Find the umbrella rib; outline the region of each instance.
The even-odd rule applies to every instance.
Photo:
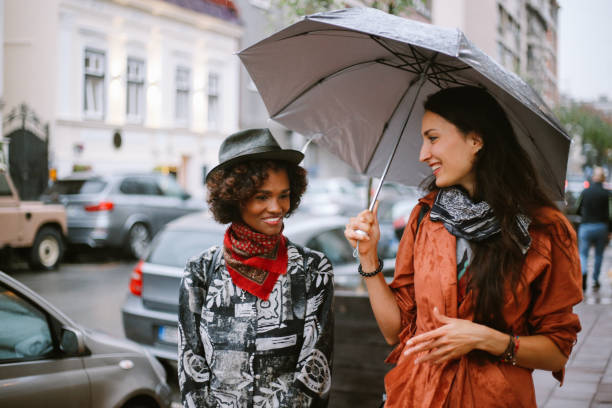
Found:
[[[408,44],[410,50],[413,56],[400,52],[393,49],[388,45],[379,37],[371,35],[372,40],[378,44],[393,55],[402,61],[408,66],[414,68],[415,65],[418,66],[418,71],[415,73],[420,73],[424,71],[422,64],[428,62],[429,60],[427,56],[421,53],[414,47],[410,44]],[[412,62],[408,61],[411,57],[414,61]]]
[[[427,78],[427,72],[433,64],[433,62],[438,54],[436,51],[429,61],[423,72],[419,75],[418,79],[416,78],[410,83],[407,91],[418,81],[418,87],[416,93],[409,110],[405,121],[395,143],[393,150],[386,164],[380,179],[378,186],[371,203],[369,210],[372,211],[387,174],[390,168],[391,163],[396,153],[404,132],[412,114],[415,105],[419,95]],[[372,156],[366,169],[366,172],[371,162]],[[402,100],[400,100],[397,106],[401,105]],[[382,134],[380,139],[382,139]]]
[[[417,68],[414,67],[418,65],[418,72],[415,73],[420,73],[422,72],[420,64],[418,62],[415,62],[406,64],[399,65],[396,67],[401,68],[405,66],[409,66],[414,69],[417,70]]]
[[[407,65],[394,65],[390,63],[383,60],[378,60],[376,62],[381,64],[387,66],[398,69],[408,72],[416,74],[418,74],[421,72],[420,71],[408,69],[406,66]],[[412,69],[412,65],[408,65],[411,67]]]
[[[428,79],[429,81],[440,89],[444,88],[444,87],[441,83],[439,78],[435,77],[428,77]]]
[[[459,81],[446,73],[449,71],[440,71],[438,65],[432,65],[432,70],[435,71],[433,75],[429,76],[431,82],[438,86],[439,88],[443,88],[439,82],[440,80],[447,83],[452,83],[458,85],[468,86],[473,85],[466,82]],[[435,78],[438,82],[434,82],[432,78]]]
[[[438,64],[434,65],[436,66],[436,68],[446,67],[450,68],[446,70],[442,70],[438,71],[441,73],[445,73],[445,74],[454,72],[466,70],[471,69],[471,67],[467,66],[467,65],[463,67],[454,67],[449,65],[436,63]]]
[[[392,117],[394,116],[401,104],[407,94],[419,78],[415,77],[409,84],[405,91],[399,100],[394,109],[387,120],[384,124],[381,134],[381,138],[378,138],[377,142],[372,152],[376,152],[382,140],[382,136],[385,132]],[[372,154],[367,163],[364,170],[367,172],[374,156],[374,154]]]
[[[452,83],[457,85],[461,85],[468,86],[473,84],[466,82],[462,82],[457,80],[448,74],[448,72],[454,72],[462,70],[469,69],[469,67],[455,68],[451,70],[440,70],[438,64],[432,64],[431,67],[434,72],[433,75],[427,75],[429,80],[435,85],[440,88],[444,88],[440,82],[441,81],[448,83]],[[416,69],[414,67],[415,63],[408,63],[400,65],[395,65],[391,63],[387,62],[383,60],[379,60],[375,62],[391,67],[415,74],[419,74],[423,71],[414,70]],[[408,67],[413,68],[413,69],[408,69]]]
[[[321,78],[312,84],[307,87],[292,99],[276,112],[273,114],[271,114],[271,118],[275,117],[285,110],[286,108],[292,104],[298,99],[309,91],[316,86],[332,77],[337,75],[345,71],[356,67],[362,65],[374,63],[378,63],[380,60],[371,60],[367,61],[363,61],[347,66],[335,71],[327,76]]]
[[[419,68],[420,68],[422,73],[426,71],[426,69],[424,70],[421,64],[421,62],[428,62],[427,68],[428,66],[429,68],[431,61],[432,63],[433,59],[430,61],[427,57],[427,56],[421,53],[411,44],[409,44],[409,48],[412,54],[415,61],[419,64]],[[436,54],[438,53],[434,53],[434,59]]]
[[[338,33],[338,37],[353,38],[357,38],[370,37],[370,35],[365,33],[361,33],[356,31],[352,31],[348,32],[346,30],[338,29],[331,29],[325,28],[327,29],[321,29],[313,30],[302,32],[282,38],[280,38],[276,41],[281,41],[295,39],[295,38],[312,34],[316,34],[326,32],[333,32]],[[256,44],[251,47],[257,46]],[[248,50],[248,48],[245,50],[244,51]]]
[[[410,62],[405,59],[404,58],[403,54],[398,53],[382,41],[381,42],[380,38],[374,35],[370,35],[370,38],[386,50],[401,60],[406,64],[410,65]]]

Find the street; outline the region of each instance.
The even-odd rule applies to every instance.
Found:
[[[88,250],[83,259],[84,263],[74,261],[63,263],[58,270],[47,272],[32,272],[25,268],[16,268],[8,273],[38,293],[76,322],[86,327],[103,331],[115,336],[124,337],[121,319],[121,305],[128,290],[130,274],[135,262],[122,259],[106,252]]]
[[[22,264],[7,272],[40,294],[78,323],[89,328],[101,330],[118,337],[124,337],[121,319],[121,306],[127,292],[131,271],[136,262],[115,256],[107,251],[87,251],[63,263],[56,272],[31,272]],[[612,353],[612,292],[610,272],[612,272],[612,245],[606,251],[601,277],[601,289],[594,291],[590,283],[585,295],[585,300],[575,308],[581,319],[582,330],[579,334],[578,342],[567,365],[564,386],[560,387],[550,373],[538,370],[533,372],[538,406],[546,408],[571,407],[612,407],[612,367],[609,363]],[[175,382],[171,381],[174,385],[174,402],[178,405],[178,395]],[[343,317],[338,316],[337,329],[344,327]],[[337,399],[330,404],[335,407],[342,404]]]

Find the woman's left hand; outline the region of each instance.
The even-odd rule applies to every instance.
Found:
[[[408,348],[404,351],[404,355],[428,351],[428,353],[416,358],[415,363],[420,363],[428,361],[437,364],[450,360],[459,358],[464,355],[477,348],[482,341],[486,339],[488,327],[464,319],[450,318],[440,313],[434,306],[433,315],[438,322],[442,323],[441,327],[414,337],[407,341],[406,345]]]

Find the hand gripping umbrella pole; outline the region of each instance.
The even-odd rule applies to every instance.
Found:
[[[418,83],[418,87],[409,110],[408,114],[400,132],[391,154],[386,164],[374,195],[369,205],[369,211],[373,211],[378,196],[380,192],[386,176],[396,153],[406,127],[410,119],[419,94],[427,79],[427,72],[433,60],[433,57],[428,63],[424,70],[419,75],[418,80],[410,84],[406,93],[407,93],[414,84],[416,82]],[[353,252],[353,257],[359,260],[359,240]],[[361,230],[356,230],[357,234],[364,235],[367,234]]]

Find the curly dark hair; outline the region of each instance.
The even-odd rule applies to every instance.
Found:
[[[241,221],[240,204],[250,199],[264,183],[268,176],[268,171],[285,169],[289,178],[290,190],[290,208],[285,217],[289,217],[299,205],[307,186],[307,173],[305,169],[295,164],[280,160],[250,160],[224,169],[220,169],[211,174],[207,182],[208,194],[207,202],[215,220],[223,224]]]

